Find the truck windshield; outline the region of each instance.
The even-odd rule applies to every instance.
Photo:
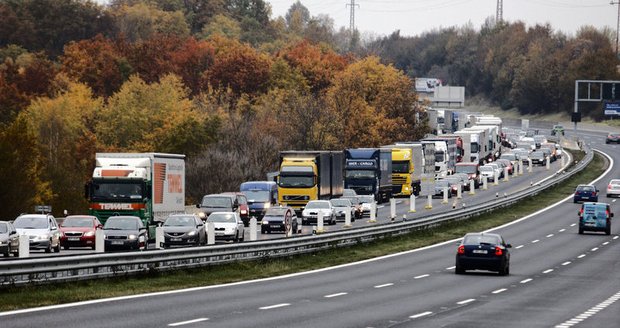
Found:
[[[471,151],[472,153],[476,153],[479,152],[479,145],[476,143],[471,143]]]
[[[436,151],[435,154],[435,162],[444,162],[444,152],[442,151]]]
[[[257,202],[269,202],[270,200],[270,192],[266,190],[243,190],[245,191],[241,191],[247,196],[248,202],[252,203]]]
[[[314,186],[314,176],[291,176],[281,175],[279,179],[279,187],[300,188],[308,188]]]
[[[409,161],[394,161],[392,164],[392,173],[409,173]]]
[[[375,171],[371,170],[346,170],[345,173],[345,178],[352,179],[374,179],[375,177]]]
[[[138,183],[109,181],[92,181],[92,191],[91,195],[94,200],[140,200],[143,196],[143,187],[142,183]]]

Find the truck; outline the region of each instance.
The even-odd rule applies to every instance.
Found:
[[[138,216],[147,228],[147,232],[150,239],[155,238],[155,227],[164,221],[170,214],[185,213],[185,155],[160,153],[95,153],[95,166],[91,180],[85,185],[85,196],[89,202],[88,209],[89,214],[95,216],[104,224],[109,217],[123,215]]]
[[[390,149],[380,148],[358,148],[356,149],[347,149],[344,151],[345,155],[345,176],[344,180],[345,188],[355,190],[358,195],[373,195],[376,201],[380,203],[388,200],[392,194],[392,153]]]
[[[502,133],[500,127],[496,125],[473,125],[470,129],[474,130],[476,129],[481,130],[485,130],[488,150],[488,153],[490,153],[490,157],[488,157],[488,161],[493,161],[501,156],[502,148]]]
[[[424,142],[435,142],[435,150],[436,162],[442,157],[441,171],[446,173],[441,176],[451,175],[455,173],[455,164],[462,159],[462,155],[460,155],[460,151],[462,148],[462,138],[458,136],[439,135],[435,137],[428,137],[420,140]]]
[[[393,162],[393,192],[399,195],[412,195],[419,196],[421,192],[421,183],[423,176],[435,176],[435,155],[434,148],[426,145],[420,142],[397,142],[397,143],[382,147],[392,149]],[[410,159],[405,163],[399,158],[399,162],[396,162],[395,155],[399,153],[404,154],[411,154]],[[407,167],[408,174],[403,173]],[[395,153],[395,149],[401,150]],[[401,190],[400,194],[395,191]]]
[[[476,130],[463,129],[456,132],[455,131],[455,135],[460,136],[463,141],[463,162],[476,162],[484,165],[484,161],[486,145],[482,142],[485,140],[485,132]]]
[[[316,200],[336,198],[342,196],[344,187],[343,176],[343,166],[344,160],[342,151],[296,151],[281,151],[279,154],[279,172],[276,178],[278,186],[278,203],[290,206],[300,215],[308,202],[312,200]]]

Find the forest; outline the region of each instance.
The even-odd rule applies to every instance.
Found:
[[[261,0],[111,0],[106,6],[85,0],[0,0],[0,105],[0,218],[9,220],[39,204],[51,204],[55,212],[85,213],[86,205],[82,189],[92,173],[95,152],[163,152],[187,154],[187,204],[191,204],[206,193],[237,190],[241,181],[265,179],[265,173],[275,170],[279,149],[337,149],[378,146],[396,141],[419,139],[430,130],[424,120],[424,111],[413,88],[414,77],[438,77],[449,84],[466,86],[467,97],[479,97],[505,109],[516,108],[522,113],[568,113],[572,108],[574,79],[618,79],[611,31],[584,27],[574,36],[565,35],[544,24],[530,27],[521,22],[496,24],[490,19],[481,27],[466,26],[437,29],[417,36],[401,36],[398,30],[388,36],[376,36],[336,27],[328,15],[313,15],[299,1],[293,4],[284,17],[273,17],[268,2]],[[585,108],[585,114],[598,119],[596,108]]]

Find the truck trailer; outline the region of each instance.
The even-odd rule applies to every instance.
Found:
[[[392,196],[392,153],[390,149],[380,148],[359,148],[357,149],[347,149],[344,151],[345,155],[345,188],[354,190],[361,195],[374,195],[376,202],[382,202],[387,201]]]

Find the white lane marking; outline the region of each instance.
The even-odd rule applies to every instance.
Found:
[[[294,273],[273,277],[256,279],[217,285],[205,286],[158,292],[146,293],[123,296],[101,299],[47,306],[3,312],[0,312],[0,317],[21,314],[75,307],[79,306],[103,303],[147,297],[162,296],[183,293],[239,286],[256,283],[275,281],[324,272],[375,262],[394,257],[412,254],[447,245],[451,245],[463,239],[461,237],[427,246],[398,253],[391,254],[370,259],[324,268],[308,271]],[[484,232],[490,232],[502,229],[525,221],[561,205],[567,201],[572,199],[575,195],[571,195],[566,197],[547,207],[508,223],[483,231]],[[594,184],[604,178],[614,168],[614,160],[604,152],[599,150],[600,153],[607,158],[610,163],[608,169],[597,178],[588,184]]]
[[[616,301],[620,300],[620,291],[604,301],[589,309],[583,313],[579,315],[575,316],[575,317],[560,324],[555,326],[555,328],[560,328],[569,327],[573,325],[581,322],[589,318],[595,314],[611,305]]]
[[[519,282],[522,284],[524,284],[529,282],[533,280],[534,279],[529,278],[521,281]]]
[[[199,319],[195,319],[186,321],[171,323],[167,325],[173,327],[195,323],[209,320],[209,318],[197,318]]]
[[[451,266],[451,267],[446,268],[446,270],[451,270],[455,269],[455,266]]]
[[[279,308],[284,307],[290,306],[292,304],[288,303],[280,303],[282,304],[277,304],[269,306],[261,307],[258,309],[263,310],[267,310]]]
[[[330,298],[337,297],[349,294],[345,292],[339,292],[341,293],[337,293],[323,296],[326,298]]]
[[[408,318],[414,319],[430,315],[434,312],[428,311],[414,315],[413,315]]]
[[[598,250],[600,248],[596,247],[594,248],[592,248],[591,251],[593,251],[593,252]]]
[[[564,232],[566,229],[563,228],[563,229],[558,230],[558,232]]]
[[[544,271],[541,273],[545,274],[549,273],[555,270],[553,269],[549,269]]]
[[[388,283],[384,284],[375,286],[373,287],[377,289],[391,286],[395,285],[392,283]]]
[[[582,254],[577,257],[580,259],[586,256],[586,254]]]
[[[613,198],[612,203],[615,203],[616,201],[616,199],[614,199]]]
[[[574,223],[569,226],[573,227],[576,226],[576,223]]]
[[[562,263],[562,266],[565,266],[571,264],[571,262],[569,261]]]
[[[516,247],[515,248],[515,249],[519,249],[523,247],[524,247],[524,245],[520,245]]]
[[[457,304],[462,305],[470,303],[476,300],[474,299],[468,299],[458,302],[457,303]]]
[[[604,246],[609,244],[609,242],[605,242],[601,245],[605,245]]]
[[[431,276],[428,274],[422,274],[424,275],[420,275],[413,278],[415,279],[419,279]]]
[[[498,294],[503,292],[507,290],[506,288],[501,288],[503,289],[499,289],[492,292],[492,294]]]
[[[533,240],[532,243],[536,243],[540,241],[537,239],[538,240]]]
[[[550,234],[546,236],[546,238],[550,238],[554,236],[554,234]]]
[[[615,240],[619,238],[619,236],[616,236],[612,239]]]

